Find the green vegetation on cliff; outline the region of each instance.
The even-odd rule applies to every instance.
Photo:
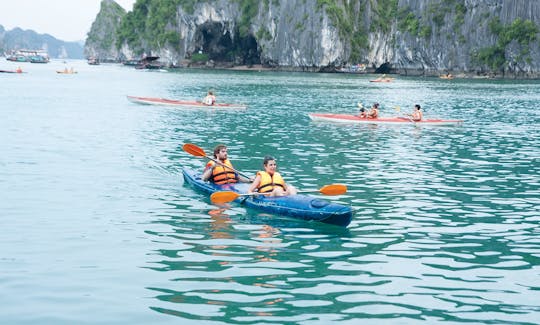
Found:
[[[530,64],[530,44],[536,41],[539,30],[535,23],[529,20],[516,19],[509,25],[503,25],[498,18],[493,18],[489,23],[490,31],[497,36],[498,40],[494,46],[483,48],[473,54],[473,59],[478,63],[487,65],[491,69],[495,71],[502,70],[510,64],[511,58],[507,58],[507,47],[514,42],[519,46],[519,52],[515,57],[514,64],[524,61]]]
[[[365,3],[360,1],[356,2],[352,1],[318,0],[317,1],[317,7],[324,10],[337,29],[340,36],[343,41],[349,41],[351,46],[351,51],[349,61],[355,63],[360,62],[364,52],[366,52],[369,46],[368,41],[368,34],[362,21],[363,15],[362,15],[365,10]],[[393,2],[397,0],[389,0]]]
[[[178,46],[180,42],[179,35],[175,32],[174,28],[177,24],[176,20],[177,10],[179,6],[186,8],[192,8],[194,1],[184,0],[171,0],[167,1],[151,0],[137,0],[132,11],[127,13],[121,23],[117,33],[117,47],[119,47],[125,42],[137,53],[141,53],[147,50],[158,48],[167,45],[174,47]]]

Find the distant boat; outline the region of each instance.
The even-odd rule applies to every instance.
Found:
[[[76,70],[75,72],[73,68],[72,68],[68,70],[67,68],[63,70],[57,70],[56,73],[61,74],[74,74],[78,73]]]
[[[247,105],[241,104],[217,103],[211,105],[207,105],[201,102],[197,101],[179,100],[160,98],[129,96],[128,94],[127,99],[134,103],[146,105],[151,105],[172,106],[181,108],[194,109],[204,109],[208,110],[219,109],[230,109],[243,110],[247,109]]]
[[[156,56],[147,56],[139,61],[139,64],[134,68],[139,69],[150,69],[154,70],[159,69],[161,69],[165,66],[161,63],[156,61],[160,58]]]
[[[449,80],[454,79],[454,76],[451,74],[447,74],[445,75],[440,75],[439,78],[441,79],[445,79]]]
[[[48,55],[45,50],[29,50],[21,49],[7,56],[6,60],[17,62],[22,62],[43,63],[48,63],[50,60]]]
[[[87,63],[90,65],[99,65],[100,63],[98,58],[94,57],[90,57],[89,59],[88,57]]]
[[[336,71],[340,73],[349,73],[354,74],[365,73],[366,71],[366,65],[364,64],[357,64],[355,65],[349,65],[342,67]]]

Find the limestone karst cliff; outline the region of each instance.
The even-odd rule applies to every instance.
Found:
[[[104,4],[93,25],[86,46],[86,52],[121,59],[155,54],[170,65],[180,65],[186,58],[193,62],[212,62],[223,65],[261,64],[279,69],[329,71],[346,64],[365,63],[372,72],[376,69],[404,74],[434,75],[446,72],[531,78],[540,76],[540,44],[539,40],[540,0],[266,0],[223,0],[205,1],[183,0],[138,0],[131,12],[112,14],[104,9]],[[104,29],[115,39],[98,38]],[[104,0],[108,7],[112,7],[113,0]]]
[[[117,44],[117,29],[120,24],[122,19],[126,14],[125,10],[113,0],[103,0],[101,3],[101,8],[92,25],[90,31],[87,35],[84,51],[85,56],[98,58],[102,61],[115,61],[122,55]]]

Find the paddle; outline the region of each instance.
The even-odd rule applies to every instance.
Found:
[[[242,196],[267,195],[270,193],[253,193],[241,194],[236,192],[228,191],[222,191],[220,192],[216,192],[211,195],[210,198],[213,203],[225,203],[230,202]],[[347,190],[346,185],[340,184],[329,184],[331,185],[326,185],[321,188],[317,190],[309,190],[299,191],[296,193],[319,192],[325,195],[339,195],[344,194]]]
[[[199,157],[204,157],[211,160],[224,167],[228,168],[241,175],[248,179],[252,179],[250,177],[233,168],[230,167],[223,164],[217,160],[211,157],[207,156],[204,150],[200,147],[194,144],[188,143],[187,143],[183,145],[183,150],[194,156]]]

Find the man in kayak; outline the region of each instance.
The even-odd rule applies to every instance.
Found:
[[[371,119],[375,119],[378,118],[379,110],[379,103],[374,103],[370,110],[367,114],[367,117]]]
[[[412,115],[411,113],[410,115],[412,120],[416,122],[419,121],[421,121],[423,117],[423,114],[421,110],[421,106],[419,104],[415,104]]]
[[[268,193],[265,195],[272,196],[278,196],[295,195],[298,191],[291,185],[287,185],[277,170],[276,172],[277,166],[276,160],[271,156],[264,156],[263,166],[265,170],[257,172],[255,179],[249,188],[248,193]]]
[[[206,97],[202,100],[203,104],[210,106],[214,105],[216,101],[216,98],[214,94],[213,95],[213,91],[209,90]]]
[[[202,175],[201,178],[204,181],[210,181],[216,184],[220,185],[230,183],[236,183],[240,181],[245,182],[251,182],[247,178],[240,176],[234,169],[231,162],[228,159],[227,147],[222,144],[215,146],[213,156],[219,163],[212,160],[208,162]]]

